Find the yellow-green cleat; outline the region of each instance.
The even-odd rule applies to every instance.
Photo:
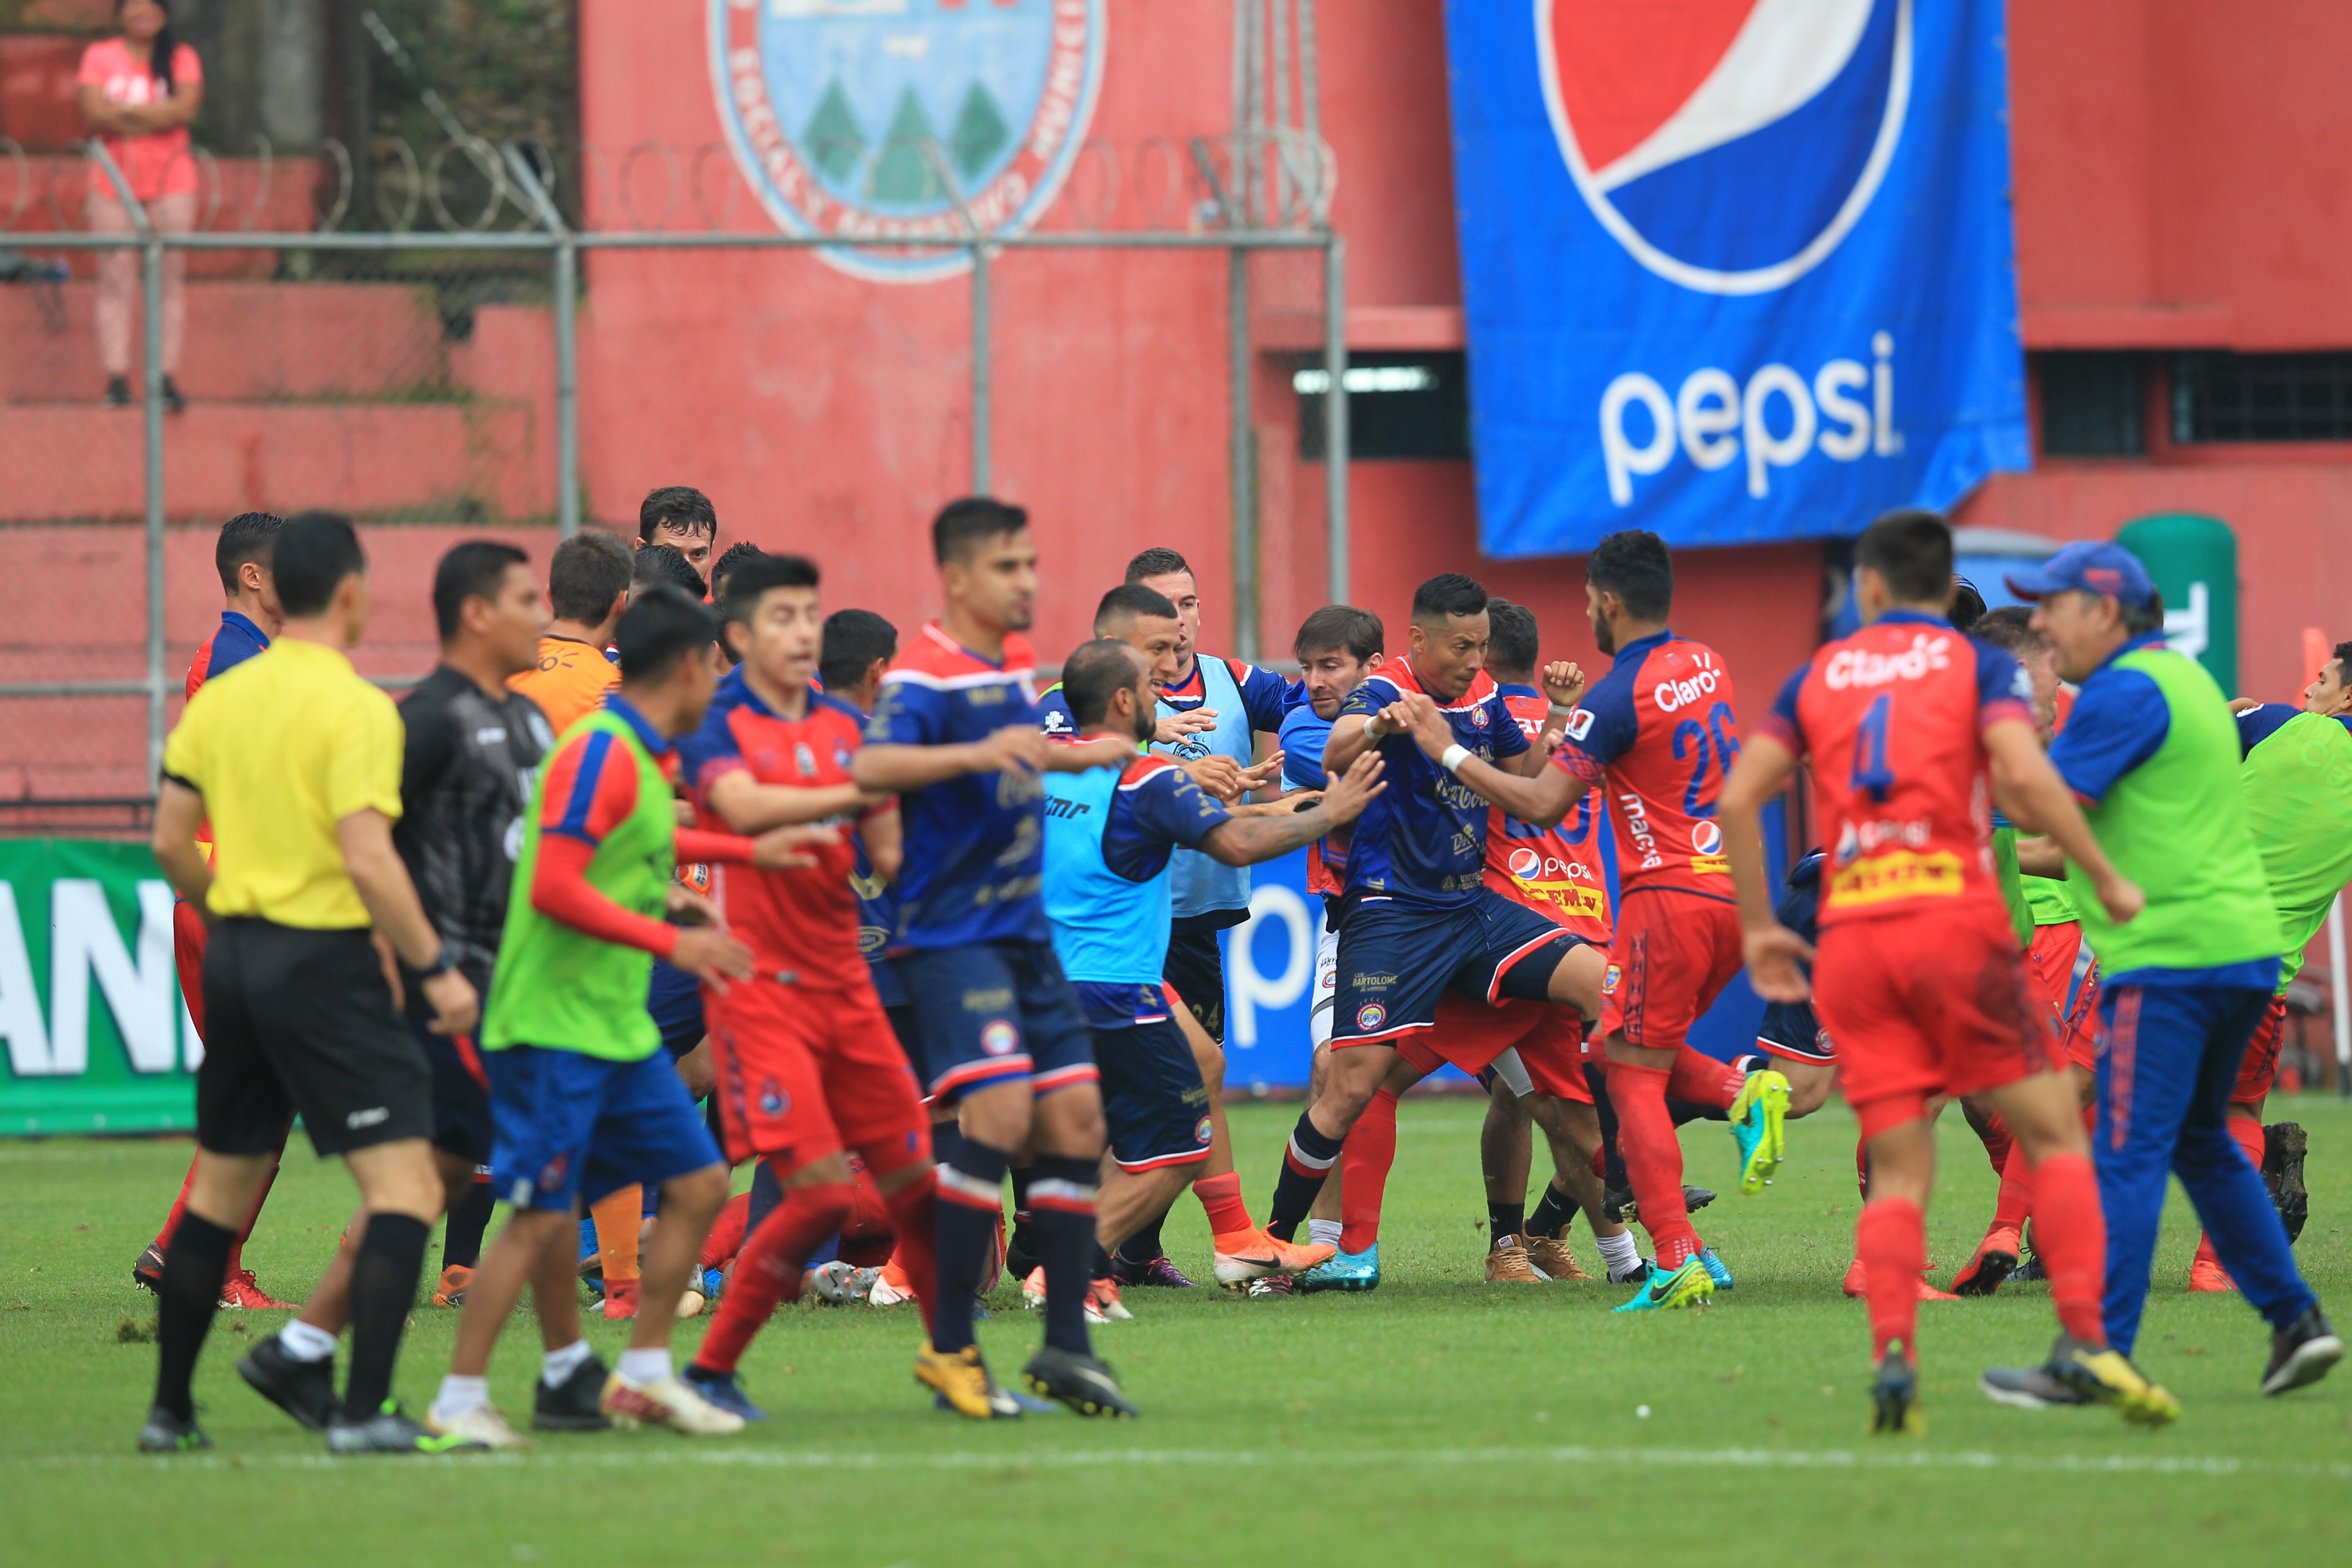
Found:
[[[1612,1310],[1619,1312],[1659,1310],[1695,1306],[1703,1307],[1710,1303],[1716,1286],[1703,1258],[1696,1254],[1671,1273],[1654,1268],[1645,1282],[1632,1299]]]
[[[2110,1347],[2093,1347],[2063,1333],[2054,1346],[2046,1370],[2052,1376],[2087,1399],[2114,1406],[2128,1422],[2150,1426],[2168,1425],[2180,1417],[2181,1406],[2175,1395],[2145,1377],[2126,1356]]]
[[[1751,1196],[1769,1184],[1784,1155],[1784,1121],[1791,1090],[1788,1080],[1778,1071],[1767,1068],[1748,1074],[1740,1092],[1727,1114],[1740,1162],[1740,1192]]]

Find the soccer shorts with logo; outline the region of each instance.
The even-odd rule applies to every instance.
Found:
[[[1728,902],[1663,889],[1641,889],[1621,901],[1603,984],[1602,1039],[1622,1033],[1629,1045],[1646,1048],[1674,1050],[1686,1044],[1688,1030],[1744,964],[1742,935],[1736,907]]]
[[[562,1049],[516,1046],[484,1053],[490,1081],[495,1130],[491,1178],[498,1198],[519,1208],[566,1211],[635,1184],[655,1188],[667,1180],[720,1163],[720,1154],[667,1055],[658,1052],[633,1061],[614,1060]]]
[[[1821,1026],[1811,1003],[1771,1003],[1766,1004],[1759,1027],[1757,1048],[1767,1054],[1801,1063],[1834,1067],[1838,1056],[1828,1031]]]
[[[1402,1035],[1435,1028],[1441,1000],[1449,990],[1486,1005],[1501,999],[1507,980],[1517,989],[1546,986],[1561,956],[1580,940],[1526,906],[1482,888],[1474,901],[1462,906],[1438,907],[1381,897],[1350,897],[1339,930],[1332,1048],[1391,1042]]]
[[[2250,1039],[2230,1097],[2231,1102],[2251,1104],[2265,1100],[2273,1088],[2288,1010],[2284,996],[2273,996],[2270,1002]]]
[[[1216,930],[1171,932],[1163,965],[1163,980],[1175,990],[1212,1040],[1223,1045],[1226,1030],[1226,993],[1222,944]]]
[[[718,1105],[727,1155],[734,1164],[764,1156],[782,1178],[845,1148],[856,1150],[876,1173],[886,1174],[929,1154],[929,1126],[905,1051],[870,984],[853,990],[818,990],[759,977],[706,995]]]
[[[433,1145],[478,1167],[490,1162],[495,1141],[495,1128],[487,1068],[472,1037],[435,1034],[426,1021],[411,1016],[408,1027],[432,1070]]]
[[[1856,1111],[1866,1137],[1922,1113],[1926,1096],[1972,1094],[2062,1066],[2065,1059],[2002,908],[1993,905],[1841,922],[1821,931],[1814,971],[1815,996],[1823,1025],[1836,1040],[1843,1091]]]
[[[1207,1092],[1189,1041],[1172,1018],[1117,1027],[1092,1028],[1094,1055],[1098,1070],[1110,1153],[1120,1169],[1133,1173],[1205,1161],[1210,1152],[1212,1130]]]
[[[1028,1078],[1037,1095],[1097,1079],[1087,1023],[1049,942],[1012,940],[952,947],[912,949],[895,959],[915,1009],[923,1057],[922,1074],[928,1095],[944,1101],[996,1083]]]
[[[2052,1010],[2054,1024],[2069,1062],[2088,1070],[2095,1070],[2099,985],[2097,960],[2084,946],[2081,924],[2070,921],[2036,926],[2028,958],[2035,984]]]

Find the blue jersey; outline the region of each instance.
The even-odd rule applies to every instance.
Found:
[[[1483,887],[1489,804],[1430,758],[1410,736],[1394,735],[1379,742],[1386,786],[1355,823],[1350,839],[1346,885],[1349,894],[1404,899],[1433,905],[1461,906],[1477,901]],[[1482,759],[1496,763],[1528,751],[1528,742],[1489,675],[1481,669],[1462,699],[1441,707],[1459,744]],[[1423,690],[1407,658],[1383,663],[1343,703],[1339,715],[1370,718],[1406,692]]]
[[[1820,884],[1825,856],[1817,849],[1803,857],[1789,872],[1788,888],[1775,910],[1778,921],[1810,944],[1817,941]],[[1759,1039],[1810,1052],[1815,1048],[1820,1028],[1811,1002],[1766,1004],[1759,1028]],[[1810,973],[1810,967],[1801,963],[1800,967]]]
[[[876,875],[861,835],[852,837],[855,857],[849,881],[858,904],[860,948],[866,958],[879,1000],[885,1007],[903,1005],[908,1001],[894,967],[884,955],[896,932],[899,902],[893,885]],[[845,701],[843,705],[856,713],[855,706]],[[858,715],[870,725],[870,715]]]
[[[953,947],[1003,940],[1046,941],[1049,933],[1039,896],[1042,868],[1044,791],[1042,779],[1009,772],[961,775],[901,795],[904,849],[894,947]],[[956,643],[930,623],[887,671],[866,737],[870,744],[940,745],[976,742],[1006,725],[1037,722],[1033,656],[1025,638],[1007,636],[1002,661],[991,661]]]
[[[1248,731],[1277,732],[1293,705],[1302,700],[1303,684],[1296,685],[1272,670],[1260,669],[1242,660],[1197,656],[1191,674],[1179,682],[1160,688],[1160,705],[1178,713],[1192,711],[1206,703],[1219,710],[1221,721],[1234,717],[1223,711],[1228,700],[1221,695],[1212,703],[1206,667],[1215,665],[1234,688]],[[1189,753],[1192,756],[1208,754],[1205,749]],[[1234,759],[1246,763],[1248,756]]]
[[[1151,755],[1137,757],[1116,775],[1106,770],[1048,776],[1044,896],[1056,952],[1096,1026],[1126,1026],[1166,1011],[1158,993],[1169,942],[1172,855],[1179,848],[1192,848],[1229,817],[1225,810],[1167,758]]]

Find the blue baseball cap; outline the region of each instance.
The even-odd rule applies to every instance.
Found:
[[[2078,540],[2066,544],[2036,569],[2004,575],[2008,589],[2022,600],[2037,600],[2060,592],[2076,591],[2116,598],[2126,607],[2146,607],[2153,602],[2156,591],[2139,560],[2118,543]]]

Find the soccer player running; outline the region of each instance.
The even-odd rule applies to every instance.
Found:
[[[1124,767],[1134,749],[1116,735],[1069,746],[1051,743],[1038,725],[1033,653],[1022,633],[1032,622],[1037,588],[1036,553],[1023,510],[983,496],[950,501],[933,521],[933,545],[948,605],[889,668],[852,775],[862,788],[900,795],[904,844],[897,962],[918,1014],[929,1092],[960,1106],[960,1128],[938,1130],[938,1296],[917,1376],[975,1420],[1018,1416],[1020,1405],[992,1382],[972,1334],[973,1297],[1002,1214],[1002,1186],[1015,1154],[1033,1150],[1031,1195],[1046,1281],[1045,1343],[1024,1369],[1032,1388],[1086,1415],[1133,1415],[1111,1372],[1092,1355],[1085,1321],[1104,1122],[1086,1020],[1053,952],[1041,898],[1045,773]]]
[[[1191,1048],[1170,1017],[1170,990],[1164,980],[1174,850],[1192,847],[1226,865],[1254,865],[1289,852],[1356,818],[1381,790],[1381,760],[1368,751],[1323,797],[1227,808],[1207,795],[1171,760],[1150,752],[1132,758],[1122,770],[1053,775],[1047,782],[1044,898],[1057,956],[1076,991],[1092,1033],[1114,1172],[1097,1200],[1097,1239],[1108,1249],[1162,1213],[1212,1152],[1208,1094]],[[1123,640],[1102,638],[1078,647],[1063,669],[1062,689],[1081,742],[1104,735],[1142,745],[1157,726],[1156,682],[1148,660]],[[1329,1257],[1331,1249],[1293,1247],[1262,1237],[1226,1235],[1216,1239],[1215,1277],[1229,1288],[1273,1274],[1295,1274]]]
[[[198,1165],[190,1199],[165,1257],[159,1293],[159,1369],[153,1405],[138,1440],[143,1452],[179,1452],[211,1446],[194,1419],[190,1379],[215,1313],[234,1230],[249,1213],[297,1111],[320,1154],[342,1156],[360,1189],[366,1223],[353,1247],[350,1297],[353,1347],[344,1400],[326,1426],[330,1453],[428,1452],[468,1445],[430,1434],[400,1413],[391,1398],[392,1374],[443,1189],[431,1160],[431,1071],[396,1010],[370,927],[412,968],[441,1032],[462,1035],[478,1016],[476,991],[424,912],[391,835],[400,811],[401,723],[389,698],[353,672],[346,653],[364,634],[370,605],[363,551],[348,519],[304,512],[278,530],[271,570],[285,620],[279,637],[227,679],[211,681],[192,700],[166,745],[152,847],[175,889],[213,921],[205,963],[207,1047],[197,1075]],[[219,855],[217,875],[195,837],[208,818]]]
[[[1986,799],[1998,799],[2011,819],[2046,830],[2078,866],[2107,915],[2130,921],[2142,896],[2108,861],[2042,751],[2024,673],[2009,655],[1958,633],[1942,615],[1951,593],[1951,531],[1937,513],[1899,510],[1874,521],[1857,542],[1855,592],[1864,629],[1822,649],[1791,676],[1736,765],[1721,804],[1751,984],[1770,1002],[1813,1000],[1837,1045],[1844,1089],[1869,1145],[1870,1191],[1855,1229],[1873,1330],[1874,1432],[1917,1435],[1916,1280],[1925,1264],[1924,1209],[1934,1181],[1933,1097],[1979,1095],[2004,1117],[2033,1164],[2036,1224],[2062,1326],[2049,1373],[2083,1397],[2115,1404],[2127,1419],[2158,1425],[2178,1416],[2178,1402],[2143,1378],[2101,1330],[2098,1309],[2105,1237],[2094,1175],[2063,1060],[1993,879]],[[1809,755],[1828,854],[1820,904],[1818,953],[1775,918],[1762,870],[1761,812]],[[1811,986],[1797,964],[1814,960]]]
[[[782,1186],[781,1199],[745,1237],[735,1276],[684,1379],[710,1403],[753,1420],[764,1415],[742,1392],[736,1372],[745,1350],[780,1302],[799,1300],[810,1256],[844,1228],[856,1206],[845,1150],[856,1152],[887,1207],[897,1259],[927,1312],[936,1305],[933,1174],[929,1128],[908,1058],[886,1016],[860,945],[859,903],[851,880],[858,853],[845,837],[815,849],[807,869],[717,872],[713,894],[730,929],[752,949],[752,977],[705,990],[721,1125],[730,1162],[763,1159]],[[824,639],[817,567],[802,557],[761,554],[735,567],[726,605],[742,663],[678,751],[698,811],[742,835],[807,823],[855,831],[872,875],[888,881],[899,869],[900,829],[896,800],[866,793],[850,777],[866,718],[836,698],[812,690]]]
[[[2344,1352],[2296,1267],[2284,1226],[2257,1172],[2227,1128],[2229,1100],[2250,1041],[2276,990],[2283,933],[2248,813],[2237,729],[2215,683],[2198,663],[2164,647],[2162,605],[2139,561],[2118,545],[2076,541],[2035,570],[2009,577],[2011,591],[2039,603],[2033,624],[2057,647],[2059,674],[2080,688],[2074,708],[2049,755],[2121,872],[2149,890],[2146,910],[2126,926],[2086,896],[2074,900],[2104,971],[2100,1008],[2106,1033],[2098,1062],[2098,1184],[2107,1228],[2105,1331],[2126,1355],[2138,1336],[2168,1174],[2179,1176],[2231,1278],[2274,1331],[2261,1390],[2273,1395],[2317,1381]],[[2022,1402],[2063,1403],[2067,1394],[2037,1371],[1988,1373],[1987,1392]],[[2080,863],[2068,868],[2076,894],[2089,892]]]
[[[192,700],[210,677],[226,672],[267,648],[284,622],[271,575],[271,550],[282,520],[271,513],[255,511],[236,515],[223,525],[215,543],[215,565],[226,598],[220,625],[196,651],[186,674],[184,695]],[[198,906],[178,899],[173,909],[174,963],[182,994],[199,1040],[205,1022],[202,984],[207,926]],[[225,1309],[291,1310],[291,1305],[269,1296],[243,1265],[241,1255],[278,1172],[274,1161],[229,1254],[219,1303]],[[163,1258],[193,1189],[196,1162],[193,1160],[162,1229],[133,1265],[133,1282],[152,1291],[159,1289]],[[197,840],[210,850],[210,831],[200,828]]]
[[[1519,782],[1542,763],[1483,667],[1490,637],[1487,594],[1471,578],[1450,573],[1426,581],[1414,592],[1409,654],[1381,665],[1344,701],[1322,754],[1325,773],[1343,775],[1365,752],[1377,750],[1386,764],[1387,789],[1370,804],[1352,831],[1339,925],[1334,1030],[1321,1091],[1296,1124],[1278,1175],[1266,1229],[1289,1240],[1318,1195],[1350,1131],[1382,1088],[1402,1037],[1435,1027],[1440,999],[1450,990],[1491,1005],[1507,997],[1570,1005],[1590,1017],[1599,1007],[1600,953],[1536,911],[1489,889],[1483,881],[1489,814],[1469,774]]]
[[[1573,666],[1555,663],[1544,671],[1547,693],[1567,721],[1553,766],[1523,778],[1475,761],[1456,769],[1461,782],[1514,816],[1542,828],[1559,825],[1596,784],[1606,785],[1621,883],[1600,1025],[1607,1056],[1606,1084],[1640,1217],[1656,1247],[1656,1264],[1643,1289],[1619,1310],[1674,1309],[1710,1300],[1716,1285],[1683,1194],[1681,1151],[1666,1097],[1725,1110],[1741,1163],[1741,1191],[1759,1193],[1780,1161],[1788,1080],[1771,1068],[1742,1073],[1688,1047],[1687,1031],[1741,966],[1739,931],[1716,810],[1724,775],[1740,748],[1729,673],[1714,649],[1675,635],[1665,623],[1673,599],[1672,558],[1663,540],[1643,530],[1605,535],[1587,562],[1586,595],[1596,643],[1615,663],[1587,693]]]

